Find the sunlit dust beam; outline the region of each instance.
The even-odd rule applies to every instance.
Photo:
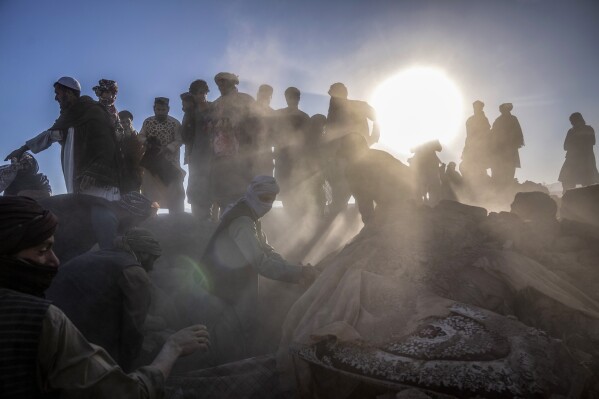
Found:
[[[209,292],[212,292],[212,283],[200,264],[194,260],[187,256],[177,256],[177,261],[189,266],[193,269],[195,273],[194,277],[199,284],[205,289]]]

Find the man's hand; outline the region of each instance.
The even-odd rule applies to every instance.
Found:
[[[23,145],[22,147],[11,152],[4,160],[5,161],[10,161],[14,159],[16,163],[17,162],[21,159],[22,155],[29,149],[27,145]]]
[[[208,349],[210,345],[209,333],[206,327],[198,324],[180,330],[169,337],[165,345],[170,345],[178,352],[180,356],[186,356],[198,350],[202,350],[204,351]]]

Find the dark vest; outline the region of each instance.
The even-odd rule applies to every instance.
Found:
[[[232,250],[236,250],[236,245],[226,231],[232,222],[239,217],[246,216],[251,218],[254,222],[259,236],[261,235],[261,223],[250,208],[244,201],[240,201],[231,209],[226,213],[215,231],[211,237],[202,259],[203,272],[207,275],[203,277],[211,284],[206,288],[213,294],[230,303],[235,303],[239,294],[248,283],[257,274],[249,263],[242,268],[232,269],[228,267],[221,262],[217,253],[215,244],[217,240],[223,240],[227,242]]]
[[[143,336],[138,336],[138,342],[122,342],[123,321],[122,312],[124,300],[121,290],[117,283],[124,269],[140,265],[132,254],[123,250],[113,249],[86,253],[73,259],[61,266],[50,287],[46,292],[46,297],[62,310],[85,337],[89,341],[104,348],[123,368],[129,368],[130,355],[123,355],[130,352],[132,346],[141,347]]]
[[[41,393],[37,382],[37,364],[38,350],[44,318],[50,304],[49,301],[0,287],[0,398],[43,398],[48,397]]]

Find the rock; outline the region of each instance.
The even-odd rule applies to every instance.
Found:
[[[587,242],[579,237],[573,236],[563,236],[558,238],[553,242],[552,250],[559,252],[573,252],[578,251],[583,249],[587,246]]]
[[[553,199],[547,194],[543,192],[536,191],[534,192],[521,192],[517,193],[511,206],[511,213],[518,215],[523,221],[542,221],[555,220],[557,212],[557,205]]]
[[[562,198],[562,206],[560,212],[562,218],[581,222],[591,224],[595,226],[599,226],[599,184],[589,186],[566,191]]]

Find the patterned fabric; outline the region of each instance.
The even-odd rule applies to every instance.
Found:
[[[177,131],[180,129],[180,123],[174,118],[169,116],[163,121],[158,120],[155,116],[146,119],[143,124],[141,132],[145,135],[146,139],[150,142],[154,141],[158,143],[160,147],[164,147],[176,140]],[[173,153],[166,151],[165,156],[173,163],[179,166],[179,152],[177,151]]]
[[[216,399],[259,398],[286,399],[295,398],[295,393],[283,390],[279,383],[279,376],[276,370],[276,362],[273,355],[265,355],[219,366],[213,368],[196,371],[177,376],[171,376],[167,381],[165,389],[165,399],[181,399],[186,398],[207,399],[212,398]]]

